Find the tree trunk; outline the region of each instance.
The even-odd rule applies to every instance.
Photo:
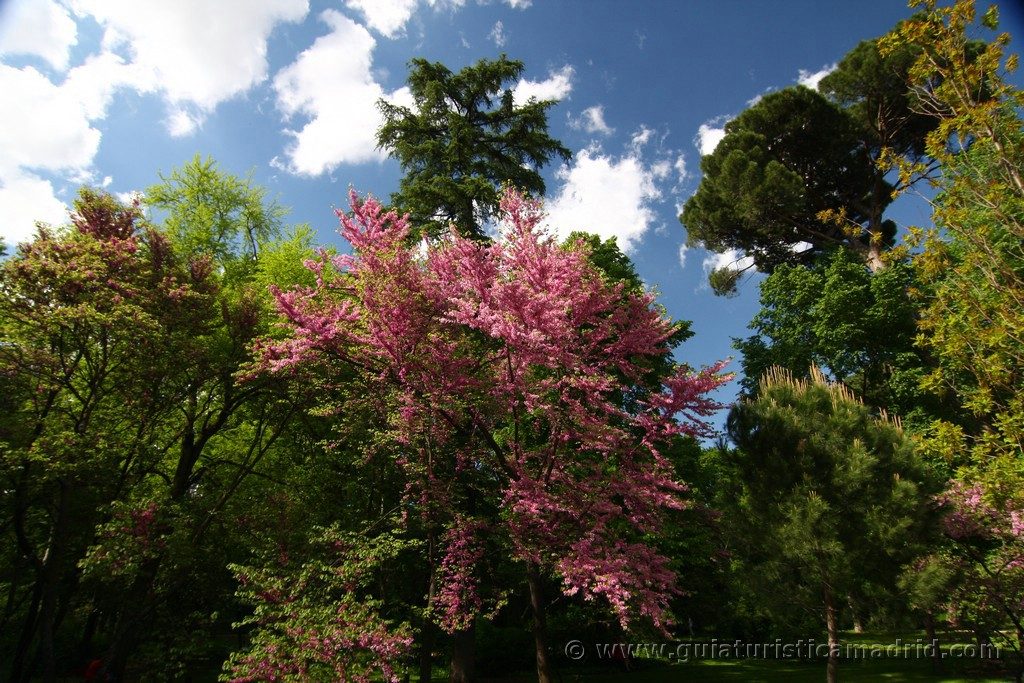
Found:
[[[860,614],[856,608],[855,600],[850,596],[848,599],[848,605],[850,609],[852,617],[854,633],[859,634],[865,633],[862,620]]]
[[[532,629],[535,643],[538,683],[551,683],[552,678],[546,643],[546,627],[545,604],[543,598],[540,570],[536,563],[530,562],[527,569],[527,576],[529,587],[532,612]]]
[[[420,638],[419,667],[419,679],[422,683],[426,683],[431,680],[433,671],[433,651],[436,640],[436,629],[429,619],[424,619],[421,629]]]
[[[453,634],[453,645],[451,661],[450,678],[450,683],[472,683],[475,679],[475,621],[466,628]]]
[[[930,610],[926,610],[924,618],[924,623],[927,641],[927,647],[931,648],[930,653],[932,670],[938,672],[941,668],[941,655],[935,625],[934,613]]]
[[[831,587],[826,584],[824,590],[825,612],[829,651],[828,653],[827,676],[827,683],[837,683],[837,678],[838,657],[839,651],[838,622],[837,609]]]
[[[39,639],[38,656],[42,666],[42,680],[46,683],[56,682],[56,654],[54,648],[54,633],[57,621],[61,572],[69,521],[70,499],[71,495],[69,486],[60,480],[57,506],[51,539],[43,560],[44,568],[41,580],[41,596],[38,626]]]
[[[432,677],[433,669],[433,652],[437,635],[437,629],[429,617],[425,614],[422,623],[420,637],[419,670],[419,679],[421,683],[429,683]],[[427,609],[432,606],[436,590],[436,573],[433,560],[434,554],[434,541],[433,532],[430,532],[428,542],[428,554],[430,565],[430,575],[427,596]]]
[[[26,668],[27,660],[35,635],[38,622],[39,609],[42,597],[42,580],[40,576],[34,583],[32,593],[31,602],[23,623],[21,632],[12,662],[10,673],[10,680],[17,683],[29,679],[28,672]]]

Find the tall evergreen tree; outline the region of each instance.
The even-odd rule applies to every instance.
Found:
[[[696,193],[686,203],[680,218],[686,229],[688,244],[719,251],[738,248],[751,256],[758,270],[769,273],[783,263],[806,263],[840,245],[857,253],[873,272],[883,267],[882,252],[893,245],[897,226],[883,215],[895,192],[933,170],[928,164],[918,164],[924,153],[924,137],[935,125],[935,120],[914,110],[907,74],[918,49],[911,45],[880,53],[877,40],[863,41],[843,58],[836,70],[822,81],[818,92],[799,85],[770,94],[725,125],[726,137],[701,162],[703,177]],[[719,293],[732,293],[742,273],[731,265],[712,274],[712,287]],[[917,173],[892,179],[878,163],[883,158],[913,161]]]
[[[726,525],[735,535],[735,551],[753,591],[770,613],[783,618],[802,608],[816,610],[826,627],[829,645],[828,681],[836,681],[840,610],[868,579],[876,586],[895,586],[901,568],[913,559],[929,527],[930,500],[937,487],[897,423],[876,417],[842,385],[828,383],[815,368],[810,380],[795,380],[786,372],[776,368],[765,374],[757,398],[738,403],[728,416],[728,432],[737,449],[725,452],[723,467],[732,492]]]
[[[403,212],[409,212],[413,224],[430,233],[442,232],[452,225],[464,236],[484,239],[484,224],[497,215],[501,187],[506,184],[537,197],[544,195],[545,185],[539,169],[557,157],[568,162],[571,152],[547,133],[547,111],[558,102],[551,100],[516,103],[511,87],[523,73],[524,63],[502,56],[496,60],[482,60],[455,73],[442,64],[420,59],[412,59],[408,81],[414,102],[411,108],[381,100],[377,103],[385,119],[378,133],[378,146],[400,162],[405,174],[391,200]]]

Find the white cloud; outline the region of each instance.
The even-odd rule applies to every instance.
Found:
[[[0,99],[0,163],[0,179],[20,168],[30,168],[50,170],[74,170],[90,165],[98,147],[101,135],[99,130],[92,127],[85,106],[67,89],[58,87],[33,67],[18,69],[0,63],[0,92],[5,93]]]
[[[687,169],[686,158],[681,152],[674,162],[673,167],[676,171],[680,182],[687,178]]]
[[[745,270],[749,268],[753,269],[753,258],[744,254],[744,252],[738,249],[730,249],[722,253],[709,252],[702,262],[702,268],[706,273],[710,273],[711,271],[726,267],[737,270]]]
[[[642,125],[632,136],[630,143],[631,147],[637,152],[649,142],[654,133],[653,130]]]
[[[0,6],[0,54],[27,54],[40,57],[45,60],[56,70],[63,71],[67,66],[70,48],[77,43],[77,27],[66,8],[51,0],[11,0]]]
[[[550,100],[560,100],[566,98],[572,90],[572,82],[575,72],[572,66],[566,65],[559,70],[550,72],[548,79],[541,81],[530,81],[522,78],[513,89],[514,101],[517,106],[521,106],[527,103],[531,97],[539,101]]]
[[[725,129],[717,127],[711,122],[700,124],[695,143],[702,157],[711,154],[725,136]]]
[[[34,174],[17,171],[0,178],[0,236],[10,248],[20,242],[30,240],[35,231],[35,222],[40,221],[53,224],[63,224],[67,218],[67,206],[55,196],[52,184]]]
[[[115,192],[114,195],[122,204],[129,205],[137,201],[142,201],[143,197],[143,192],[136,190],[125,192]]]
[[[300,130],[286,130],[294,139],[286,154],[291,172],[315,176],[328,171],[343,163],[359,163],[384,159],[383,154],[376,149],[376,132],[382,121],[376,103],[381,96],[405,104],[411,103],[411,95],[406,87],[387,95],[372,76],[372,54],[376,41],[365,28],[334,10],[326,10],[319,16],[331,29],[329,33],[320,37],[293,62],[275,76],[273,84],[277,97],[277,105],[286,117],[309,117]]]
[[[69,71],[61,89],[82,106],[84,115],[93,121],[104,118],[112,97],[119,89],[130,88],[142,92],[149,92],[154,88],[144,71],[137,65],[128,63],[121,57],[111,51],[103,51],[89,57],[80,65]]]
[[[360,12],[365,19],[367,26],[388,38],[393,38],[400,34],[416,8],[419,0],[346,0],[345,5],[349,8]]]
[[[145,78],[142,88],[162,91],[172,108],[168,123],[172,133],[189,132],[183,116],[187,115],[195,125],[220,103],[244,92],[267,77],[267,39],[278,23],[301,21],[308,12],[308,0],[178,0],[171,2],[156,0],[71,0],[73,9],[78,15],[90,15],[105,28],[104,46],[116,50],[126,48],[131,57],[131,63]]]
[[[604,119],[603,105],[595,105],[584,110],[581,114],[579,118],[570,119],[569,124],[571,128],[578,130],[582,129],[588,133],[593,134],[609,135],[614,132],[614,129],[608,126]]]
[[[666,159],[662,159],[651,165],[650,169],[653,176],[660,180],[668,177],[672,169],[672,163]]]
[[[563,237],[575,230],[582,230],[599,235],[603,239],[615,236],[621,249],[627,252],[634,250],[656,219],[651,203],[661,197],[655,182],[655,175],[633,151],[619,158],[604,154],[597,147],[578,151],[573,166],[560,169],[556,175],[563,183],[556,196],[548,204],[548,223]]]
[[[689,249],[686,243],[682,243],[679,248],[678,252],[679,262],[681,268],[685,268],[686,260],[687,253]]]
[[[504,0],[511,8],[524,10],[528,8],[532,5],[532,0]]]
[[[192,134],[202,123],[202,116],[194,114],[183,107],[174,107],[165,122],[166,127],[169,133],[173,137],[185,137]]]
[[[496,46],[500,48],[505,46],[507,42],[507,37],[504,32],[503,21],[497,20],[488,36],[495,44]]]
[[[821,80],[837,68],[837,64],[833,63],[815,72],[811,72],[801,69],[798,73],[797,83],[798,83],[814,90],[818,89]]]
[[[763,98],[766,95],[774,91],[774,87],[767,87],[767,88],[750,99],[746,103],[748,107],[752,107],[759,103]]]
[[[10,241],[28,238],[33,232],[35,219],[61,223],[65,217],[64,203],[55,195],[53,184],[40,176],[39,172],[58,173],[72,183],[93,182],[95,177],[91,168],[101,140],[101,132],[93,123],[103,118],[117,88],[136,85],[136,71],[118,56],[106,51],[90,57],[82,64],[69,71],[61,84],[56,84],[30,65],[20,69],[0,64],[0,123],[0,186],[4,195],[0,212],[0,232]]]

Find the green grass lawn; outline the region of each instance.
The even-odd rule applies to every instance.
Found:
[[[575,667],[564,661],[556,661],[555,680],[559,683],[608,683],[621,680],[626,683],[725,682],[752,682],[819,683],[825,679],[826,663],[822,660],[744,658],[740,659],[696,659],[686,662],[645,659],[636,659],[629,672],[612,662]],[[924,634],[890,634],[886,633],[856,634],[843,634],[842,644],[859,646],[862,653],[870,653],[873,645],[888,656],[861,655],[862,659],[841,659],[839,665],[839,679],[845,683],[875,682],[910,683],[921,681],[934,681],[946,683],[1013,680],[1012,676],[1000,674],[997,662],[975,658],[955,657],[949,651],[950,645],[974,645],[965,635],[951,637],[944,633],[942,648],[946,655],[937,666],[920,649]],[[483,681],[494,683],[526,683],[537,680],[534,673],[525,671],[510,675],[496,675],[492,672],[481,672]],[[897,652],[895,645],[900,641],[905,648]],[[1004,653],[1012,660],[1014,653]]]
[[[621,680],[626,683],[649,683],[776,682],[795,683],[810,682],[819,683],[825,679],[825,663],[769,660],[708,660],[698,662],[667,664],[640,663],[633,671],[616,670],[610,667],[605,669],[557,669],[554,678],[560,683],[608,683]],[[1007,681],[1013,679],[985,673],[977,668],[964,667],[957,663],[943,665],[943,671],[934,671],[928,661],[898,660],[865,660],[861,661],[840,662],[839,679],[844,682],[863,682],[882,681],[896,683],[927,681],[950,683]],[[535,674],[522,673],[514,676],[486,677],[480,680],[495,683],[526,683],[537,680]]]

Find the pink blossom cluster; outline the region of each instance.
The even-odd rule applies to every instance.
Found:
[[[445,537],[445,554],[438,573],[440,588],[434,607],[439,613],[441,626],[450,633],[467,628],[472,621],[472,617],[480,611],[482,603],[478,590],[479,575],[478,566],[485,552],[479,535],[486,525],[482,522],[459,516],[454,520]]]
[[[339,213],[343,236],[353,245],[352,255],[330,256],[325,253],[306,264],[316,277],[316,286],[274,292],[288,335],[259,344],[262,371],[284,372],[330,359],[345,361],[360,371],[376,395],[392,397],[390,425],[395,442],[408,447],[400,462],[421,507],[444,508],[450,483],[437,480],[472,468],[502,482],[499,502],[507,512],[486,529],[509,540],[518,560],[536,563],[561,575],[567,592],[606,598],[624,626],[636,614],[663,625],[674,581],[665,561],[639,539],[659,526],[663,511],[682,506],[684,488],[660,450],[673,436],[709,434],[705,419],[721,406],[707,395],[726,380],[722,362],[698,371],[682,365],[650,387],[649,363],[669,357],[673,326],[647,293],[635,293],[605,279],[581,244],[561,246],[541,229],[541,204],[509,190],[500,204],[505,229],[500,240],[484,244],[452,234],[427,245],[425,255],[410,244],[408,221],[375,201],[350,194],[351,215]],[[444,589],[444,619],[452,625],[479,609],[478,600],[469,597],[470,538],[461,538],[457,514],[449,519],[450,547],[460,549],[447,559],[454,584]],[[432,460],[445,445],[460,461],[440,475]]]

